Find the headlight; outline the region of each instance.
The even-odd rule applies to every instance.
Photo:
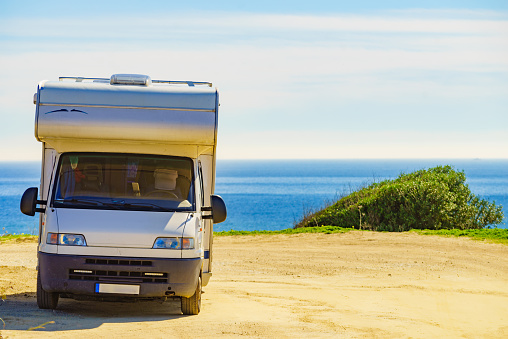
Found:
[[[178,237],[166,238],[162,238],[162,237],[156,239],[153,246],[154,249],[193,249],[194,247],[194,238],[182,238]]]
[[[47,238],[47,243],[50,244],[57,245],[80,246],[86,246],[86,241],[83,235],[77,234],[68,234],[52,233],[48,233]]]
[[[157,238],[154,243],[153,248],[157,248],[176,249],[181,249],[181,245],[180,240],[182,238]]]

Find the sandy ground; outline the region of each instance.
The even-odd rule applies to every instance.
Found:
[[[35,298],[36,244],[0,244],[0,290],[5,298],[0,304],[0,316],[6,324],[0,323],[0,338],[32,337],[86,338],[174,337],[178,338],[201,337],[256,337],[421,338],[508,338],[508,246],[480,242],[459,238],[364,232],[352,232],[343,234],[317,234],[219,237],[215,238],[214,275],[205,290],[202,312],[197,316],[180,315],[179,302],[143,302],[133,303],[76,301],[62,298],[57,311],[38,310]],[[25,330],[49,321],[55,321],[34,332]]]

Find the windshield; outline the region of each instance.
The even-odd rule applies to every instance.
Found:
[[[193,162],[190,158],[185,158],[132,154],[122,154],[72,153],[65,153],[60,158],[56,181],[56,187],[53,194],[53,206],[58,207],[106,209],[146,210],[165,211],[190,211],[194,209],[194,193],[192,175]]]

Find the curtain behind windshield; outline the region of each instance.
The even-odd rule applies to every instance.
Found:
[[[164,208],[191,208],[193,204],[192,173],[192,160],[183,158],[143,155],[72,153],[62,154],[57,181],[57,185],[54,196],[56,203],[67,205],[95,205],[99,207],[141,207],[152,206]],[[152,205],[143,205],[139,203],[151,203]]]

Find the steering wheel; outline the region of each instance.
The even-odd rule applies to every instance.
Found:
[[[175,193],[163,190],[155,190],[150,192],[149,192],[144,195],[147,196],[153,196],[157,194],[170,196],[170,197],[175,199],[179,199],[177,195]]]

